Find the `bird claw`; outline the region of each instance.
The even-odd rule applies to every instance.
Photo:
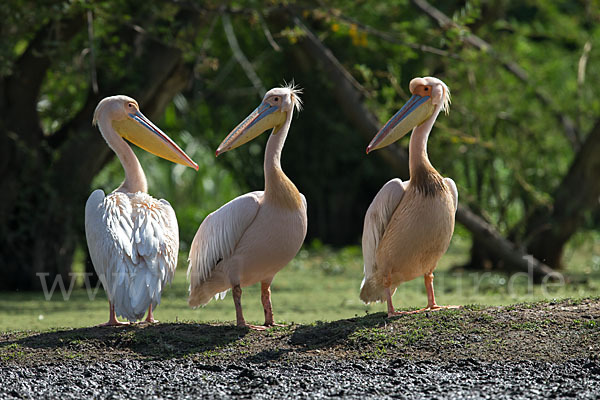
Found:
[[[388,312],[388,318],[389,318],[397,316],[411,314],[415,313],[415,311],[395,311],[391,312]]]
[[[97,327],[101,327],[118,326],[123,326],[131,324],[128,322],[121,322],[117,320],[111,321],[110,319],[108,322],[101,324],[97,325]]]
[[[458,309],[462,306],[451,305],[443,306],[436,305],[428,306],[426,307],[421,309],[410,311],[400,311],[388,312],[388,318],[396,316],[421,313],[421,312],[436,311],[444,309]]]
[[[266,330],[270,327],[266,326],[256,325],[246,324],[246,327],[253,330],[262,331]]]
[[[461,307],[459,306],[454,305],[440,306],[436,304],[432,306],[426,306],[428,307],[418,310],[416,310],[415,313],[422,312],[432,311],[436,311],[444,309],[457,309]]]
[[[266,326],[271,327],[286,327],[289,325],[276,323],[272,323],[270,324],[265,324]]]
[[[238,324],[238,327],[243,327],[258,331],[264,331],[274,327],[285,327],[288,325],[273,323],[265,323],[265,325],[254,325],[245,323],[243,324]]]
[[[271,321],[267,322],[267,320],[264,324],[264,326],[268,328],[277,327],[286,327],[289,325],[275,323]]]

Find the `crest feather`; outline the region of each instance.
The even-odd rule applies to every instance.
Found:
[[[299,85],[295,84],[295,82],[292,78],[292,81],[288,83],[284,81],[284,85],[281,87],[290,90],[295,109],[298,112],[302,111],[303,103],[302,98],[301,100],[300,96],[303,92],[303,90]]]
[[[451,95],[449,87],[444,83],[445,82],[439,81],[443,84],[444,92],[442,100],[441,111],[445,113],[447,116],[449,113],[449,107],[451,103]]]

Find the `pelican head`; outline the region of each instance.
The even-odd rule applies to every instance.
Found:
[[[191,167],[198,171],[198,165],[170,138],[140,112],[137,101],[127,96],[120,95],[105,98],[97,105],[93,118],[93,124],[95,125],[104,120],[109,121],[116,133],[130,142],[157,156],[168,160],[172,162]]]
[[[422,78],[415,78],[411,80],[409,87],[412,96],[404,106],[384,125],[373,139],[367,148],[367,154],[373,150],[382,148],[398,140],[404,136],[414,128],[422,124],[432,117],[436,117],[439,112],[443,111],[448,115],[450,100],[450,91],[446,84],[440,80],[434,77],[426,77]]]
[[[296,110],[300,111],[302,106],[302,102],[300,98],[301,90],[292,84],[285,87],[273,88],[266,93],[260,105],[237,126],[228,135],[219,146],[216,152],[217,156],[225,152],[238,147],[250,141],[269,129],[273,129],[273,135],[277,132],[288,116]]]

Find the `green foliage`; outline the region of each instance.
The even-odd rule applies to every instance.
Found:
[[[300,252],[293,262],[276,275],[272,285],[272,298],[276,322],[313,323],[317,321],[333,321],[386,311],[386,304],[363,305],[358,296],[363,267],[361,255],[355,246],[337,251],[315,242]],[[589,248],[573,253],[573,268],[564,284],[530,285],[526,277],[499,273],[458,271],[451,269],[454,264],[464,262],[469,243],[455,237],[448,253],[435,273],[436,298],[439,304],[465,305],[468,310],[478,310],[482,307],[473,304],[500,305],[566,298],[578,299],[597,295],[600,285],[600,269],[589,269],[584,260]],[[94,326],[108,319],[108,304],[101,286],[96,297],[90,300],[88,292],[78,286],[66,302],[57,287],[50,301],[46,301],[42,293],[0,293],[0,330],[45,329],[60,327],[75,327]],[[184,253],[171,286],[165,288],[160,305],[155,312],[155,317],[162,322],[196,321],[200,322],[217,321],[231,323],[236,319],[230,292],[223,301],[212,300],[208,305],[194,310],[187,305],[188,284],[185,277],[186,266]],[[425,306],[427,300],[422,278],[401,284],[393,298],[397,309],[412,310]],[[242,302],[245,318],[253,323],[262,323],[263,310],[260,298],[260,284],[243,288]],[[416,326],[406,330],[398,343],[402,346],[416,343],[424,332],[418,329],[431,329],[432,322],[424,315],[414,317]],[[367,339],[383,351],[394,343],[375,332],[365,331],[356,333],[352,340],[359,341]],[[447,332],[458,329],[452,311],[447,310],[448,316],[436,325]],[[580,325],[590,329],[596,326],[584,320]],[[594,244],[594,251],[598,252],[600,245],[600,240]],[[515,326],[514,329],[529,329],[529,326]]]
[[[90,77],[95,70],[101,89],[110,79],[125,78],[120,93],[138,93],[141,87],[156,83],[143,81],[138,72],[151,67],[143,61],[130,62],[137,48],[125,39],[132,27],[146,39],[160,41],[180,50],[193,75],[186,90],[176,96],[156,123],[186,150],[200,166],[199,174],[136,150],[147,175],[151,194],[171,201],[179,218],[182,249],[186,250],[204,216],[245,191],[263,189],[262,155],[267,134],[215,160],[213,151],[230,130],[258,105],[261,97],[236,60],[223,31],[220,13],[229,13],[241,49],[267,89],[295,79],[304,89],[305,110],[294,119],[282,161],[284,170],[308,198],[309,238],[335,245],[356,245],[359,241],[365,209],[384,182],[396,174],[376,156],[364,156],[367,140],[360,136],[341,109],[321,68],[306,56],[302,46],[304,34],[293,22],[290,13],[302,19],[360,84],[365,103],[383,124],[408,99],[408,82],[415,76],[435,75],[445,81],[453,92],[451,115],[440,117],[429,142],[430,159],[439,171],[457,181],[461,199],[479,211],[505,234],[518,241],[524,239],[526,219],[537,209],[551,206],[553,192],[564,176],[575,154],[555,112],[569,116],[583,136],[600,116],[600,102],[595,83],[600,79],[600,12],[596,0],[585,4],[568,1],[493,2],[489,0],[434,3],[459,26],[444,30],[407,0],[307,1],[166,2],[162,1],[32,2],[17,0],[1,2],[0,77],[9,76],[39,30],[49,26],[51,62],[38,97],[39,120],[47,137],[56,132],[84,107],[92,86]],[[319,257],[328,258],[317,268],[322,275],[341,276],[349,258],[359,258],[356,246],[332,256],[326,246]],[[123,177],[117,160],[110,162],[90,187],[112,191]],[[70,41],[62,39],[59,21],[71,16],[89,16],[93,18],[93,36],[88,33],[87,18]],[[528,82],[521,82],[498,61],[518,63],[528,73]],[[472,32],[492,45],[494,51],[478,51],[465,41]],[[47,148],[44,153],[51,168],[60,150]],[[45,182],[41,184],[40,196],[59,197]],[[590,214],[585,228],[597,230],[597,218]],[[551,99],[549,105],[542,103],[536,91]],[[26,203],[18,212],[34,215]],[[36,228],[25,224],[14,229],[28,231]],[[293,264],[297,268],[303,261],[303,252]],[[271,46],[267,31],[281,51]]]

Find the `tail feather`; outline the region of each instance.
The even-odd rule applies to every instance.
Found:
[[[203,306],[209,303],[214,298],[218,298],[223,299],[230,288],[225,282],[227,281],[224,277],[221,271],[216,270],[208,279],[197,284],[190,284],[188,303],[190,307],[194,307]]]
[[[377,283],[373,276],[369,277],[365,277],[362,282],[361,287],[360,294],[360,298],[364,303],[368,304],[372,302],[380,302],[386,301],[385,288],[381,285]]]

